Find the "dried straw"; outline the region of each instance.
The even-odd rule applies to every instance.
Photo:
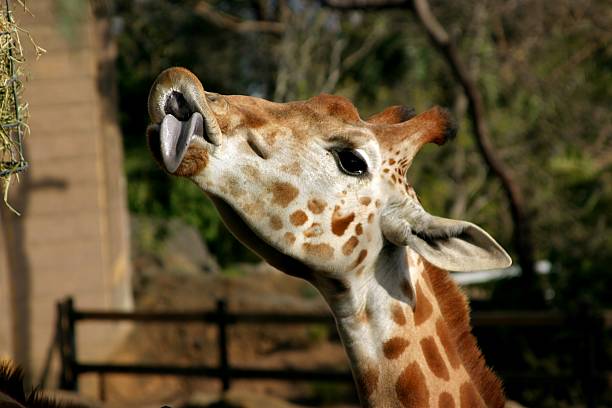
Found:
[[[3,188],[3,198],[6,205],[12,210],[16,212],[7,202],[8,192],[12,179],[27,168],[28,164],[23,155],[23,137],[30,131],[27,125],[28,105],[22,99],[24,74],[22,68],[24,62],[23,51],[20,39],[20,34],[27,36],[35,47],[37,57],[46,51],[37,46],[29,33],[18,26],[14,21],[11,8],[10,0],[4,0],[3,9],[0,13],[0,183]],[[16,1],[27,11],[26,5],[20,0]]]

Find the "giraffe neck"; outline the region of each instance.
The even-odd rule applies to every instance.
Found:
[[[484,364],[469,325],[469,312],[465,298],[447,273],[428,264],[409,249],[393,247],[383,249],[372,273],[362,275],[371,277],[351,284],[344,294],[326,297],[331,307],[356,380],[362,405],[368,407],[460,407],[503,406],[504,400],[499,380]],[[416,284],[414,294],[407,280]]]

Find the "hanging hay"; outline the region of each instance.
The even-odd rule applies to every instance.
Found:
[[[0,182],[3,192],[3,198],[6,205],[14,211],[7,201],[9,187],[12,179],[27,168],[28,164],[23,155],[23,139],[29,130],[27,124],[28,106],[22,99],[24,73],[22,67],[24,60],[22,47],[20,39],[20,34],[27,36],[33,44],[38,56],[45,51],[34,43],[29,33],[15,24],[12,13],[10,0],[2,0],[2,10],[0,14]],[[21,0],[16,1],[26,10],[25,5]]]

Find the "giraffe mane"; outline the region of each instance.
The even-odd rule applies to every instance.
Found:
[[[451,338],[456,346],[459,356],[471,380],[488,407],[503,407],[505,402],[502,383],[490,368],[486,366],[485,360],[474,336],[471,331],[471,325],[469,320],[470,310],[466,297],[459,289],[447,272],[432,265],[424,260],[426,267],[424,276],[438,302],[443,317],[447,325]]]

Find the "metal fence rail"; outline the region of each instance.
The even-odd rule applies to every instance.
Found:
[[[57,335],[61,361],[60,389],[78,390],[78,376],[85,373],[142,375],[147,374],[215,378],[220,380],[223,390],[228,390],[235,379],[256,379],[352,382],[351,371],[280,369],[241,367],[229,364],[227,325],[246,324],[267,324],[290,325],[317,324],[334,325],[334,319],[328,314],[295,314],[228,312],[225,300],[219,300],[214,310],[183,312],[124,312],[75,309],[73,299],[69,297],[57,304]],[[126,364],[97,364],[77,361],[75,325],[81,321],[127,321],[143,323],[199,323],[217,326],[218,366],[201,365],[188,366],[147,364],[138,365]],[[479,311],[472,314],[471,322],[474,328],[495,327],[558,327],[569,324],[580,327],[581,336],[579,348],[581,362],[578,374],[569,372],[553,376],[542,373],[497,372],[505,381],[517,383],[536,381],[543,383],[561,383],[579,377],[586,404],[590,407],[596,406],[596,392],[593,387],[594,381],[604,381],[609,373],[597,368],[594,343],[594,337],[606,327],[612,326],[612,311],[607,311],[602,314],[586,314],[579,316],[569,316],[557,311]],[[104,399],[104,383],[100,382],[101,399]]]

